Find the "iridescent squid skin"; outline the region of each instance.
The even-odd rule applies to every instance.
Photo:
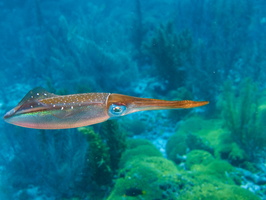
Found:
[[[111,118],[122,116],[139,111],[169,109],[190,108],[202,106],[208,104],[208,101],[193,101],[189,100],[175,101],[169,101],[154,99],[133,97],[125,95],[110,93],[89,93],[66,95],[57,95],[48,92],[42,88],[35,88],[29,92],[20,102],[17,106],[5,114],[4,119],[8,123],[27,128],[42,129],[65,129],[86,126],[103,122]]]

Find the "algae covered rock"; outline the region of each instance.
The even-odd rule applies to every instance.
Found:
[[[231,164],[226,161],[218,160],[213,159],[210,163],[206,165],[199,163],[200,164],[195,164],[191,166],[191,171],[183,175],[189,180],[192,186],[187,189],[182,190],[181,195],[176,199],[181,200],[196,200],[200,199],[205,200],[256,200],[260,198],[251,192],[236,185],[237,179],[240,178],[235,175],[235,168]],[[191,154],[197,153],[192,151]]]
[[[185,155],[188,149],[186,142],[186,136],[182,134],[177,134],[177,133],[170,137],[166,145],[166,153],[168,158],[178,164],[184,160],[185,159],[181,156]]]
[[[243,149],[240,148],[239,145],[234,142],[230,141],[225,141],[222,139],[221,138],[221,143],[218,145],[217,146],[215,150],[215,154],[217,158],[224,159],[230,161],[233,165],[238,166],[248,160],[248,156]],[[224,135],[220,136],[222,137],[227,137]]]
[[[211,183],[212,184],[225,183],[235,185],[234,176],[230,175],[234,172],[234,168],[232,165],[225,161],[219,160],[215,160],[213,161],[207,165],[197,164],[191,166],[191,170],[188,176],[193,179],[190,180],[196,185],[201,184]]]
[[[141,159],[147,157],[153,157],[151,156],[158,157],[162,157],[162,153],[150,142],[148,140],[140,139],[132,139],[127,141],[127,146],[128,146],[127,150],[123,153],[120,162],[120,168],[124,167],[127,162],[134,159]]]
[[[170,137],[167,143],[166,149],[167,157],[173,161],[178,164],[183,161],[184,161],[187,153],[193,150],[204,150],[214,155],[216,158],[226,160],[235,166],[239,166],[250,159],[247,153],[235,142],[230,133],[223,126],[223,120],[215,119],[207,120],[200,117],[194,116],[183,121],[180,125],[177,131],[174,135]]]
[[[196,200],[200,199],[205,200],[249,200],[247,199],[255,200],[260,199],[254,194],[238,186],[239,182],[239,178],[234,167],[229,162],[215,158],[208,151],[202,150],[193,150],[187,154],[186,165],[189,170],[182,170],[173,162],[162,157],[159,151],[147,140],[128,140],[127,145],[128,148],[122,156],[121,162],[122,162],[118,177],[112,190],[107,200],[137,200],[141,199],[150,200],[159,200],[166,199],[171,200]]]
[[[160,157],[147,157],[143,159],[134,159],[126,164],[126,167],[120,171],[120,176],[117,180],[113,190],[107,200],[140,199],[176,199],[178,195],[180,188],[183,188],[186,182],[181,176],[177,175],[180,174],[174,163],[164,158]]]
[[[200,200],[198,199],[207,200],[259,200],[260,198],[254,194],[249,191],[234,185],[219,184],[213,185],[215,184],[203,184],[195,186],[194,186],[192,190],[188,191],[187,191],[178,198],[180,200]]]
[[[192,166],[196,164],[208,165],[209,164],[213,161],[214,161],[214,157],[208,152],[203,150],[194,150],[190,152],[187,156],[186,163],[185,163],[187,168],[190,169],[191,167]]]
[[[157,150],[153,144],[146,140],[138,139],[132,139],[128,140],[127,144],[128,149],[123,153],[120,164],[121,168],[119,172],[119,177],[116,181],[115,185],[110,195],[107,199],[109,200],[140,199],[176,199],[181,188],[183,188],[187,184],[186,180],[181,176],[182,172],[178,170],[176,166],[173,162],[162,157],[162,155],[159,150]]]
[[[166,147],[166,151],[167,157],[173,161],[178,164],[185,160],[184,156],[190,151],[198,149],[199,150],[204,150],[213,153],[213,148],[217,142],[217,138],[216,138],[219,133],[217,127],[220,123],[216,120],[205,120],[199,117],[194,116],[180,123],[180,124],[176,133],[170,137],[167,143]]]
[[[127,142],[127,149],[132,149],[143,145],[147,145],[151,146],[155,147],[154,146],[149,140],[143,139],[128,139]]]

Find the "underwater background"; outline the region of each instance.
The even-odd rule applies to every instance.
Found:
[[[0,5],[0,96],[0,108],[1,116],[16,105],[25,94],[34,87],[41,86],[54,93],[62,95],[67,94],[91,92],[110,92],[134,96],[170,100],[181,100],[210,101],[210,104],[203,107],[184,110],[170,110],[140,112],[92,126],[63,130],[37,130],[18,127],[0,121],[0,199],[7,200],[183,200],[241,200],[266,199],[266,27],[266,0],[260,0],[122,0],[1,0]]]

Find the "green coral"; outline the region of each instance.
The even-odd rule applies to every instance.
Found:
[[[86,158],[86,162],[83,175],[90,174],[92,177],[84,177],[82,181],[83,185],[90,185],[89,181],[93,180],[98,186],[106,185],[110,185],[112,183],[112,179],[116,172],[118,168],[118,164],[120,160],[122,154],[126,147],[125,137],[125,133],[119,129],[118,124],[114,121],[108,121],[103,123],[99,132],[99,134],[94,131],[91,127],[83,127],[78,129],[79,132],[83,133],[88,143],[89,149],[88,147]]]
[[[103,123],[100,129],[99,133],[104,141],[105,141],[108,147],[108,151],[110,156],[110,166],[113,172],[114,172],[118,169],[118,165],[122,154],[125,150],[126,148],[126,133],[120,129],[120,128],[117,122],[113,120],[111,120],[104,123]]]
[[[207,165],[199,164],[192,165],[190,173],[186,174],[190,179],[191,177],[191,181],[194,185],[205,184],[209,183],[210,184],[217,184],[224,183],[232,185],[235,185],[234,176],[230,176],[232,175],[234,171],[234,167],[227,162],[219,160],[215,160],[213,161]]]
[[[192,188],[192,190],[188,191],[180,196],[177,200],[200,200],[198,199],[207,200],[257,200],[261,199],[254,194],[249,191],[239,187],[230,185],[222,184],[215,185],[207,183],[208,184],[203,184],[197,185]]]
[[[186,154],[188,148],[186,142],[186,135],[182,134],[179,134],[177,133],[173,135],[168,139],[168,141],[166,145],[166,150],[167,158],[168,158],[178,164],[182,162],[184,159],[182,156]]]
[[[159,152],[149,141],[140,139],[130,139],[127,143],[128,148],[122,155],[120,172],[113,189],[107,200],[127,200],[150,199],[174,199],[179,200],[210,199],[219,200],[226,199],[231,200],[259,199],[256,195],[236,185],[240,183],[240,178],[235,169],[231,164],[226,161],[215,159],[210,152],[202,150],[192,150],[187,156],[186,165],[191,170],[185,171],[177,167],[174,163],[162,157],[158,152]]]
[[[213,156],[208,152],[203,150],[194,150],[190,152],[187,156],[186,163],[185,163],[187,168],[190,169],[191,169],[192,166],[196,164],[208,165],[210,163],[214,160]]]
[[[112,179],[112,172],[110,167],[111,163],[110,159],[110,155],[108,151],[108,146],[105,144],[103,142],[99,135],[100,134],[95,133],[93,129],[88,127],[81,127],[83,128],[78,128],[78,131],[84,134],[89,145],[86,156],[86,162],[83,172],[84,170],[84,176],[90,172],[92,173],[90,173],[92,177],[87,177],[83,177],[82,185],[89,185],[91,180],[95,181],[98,185],[107,185],[111,183]]]
[[[207,120],[197,116],[195,116],[187,119],[180,123],[178,130],[174,135],[170,137],[167,143],[166,148],[167,157],[172,160],[178,164],[184,160],[184,155],[188,152],[192,150],[203,150],[207,151],[215,156],[215,158],[227,160],[232,164],[236,166],[239,166],[250,158],[249,153],[244,150],[234,139],[230,131],[225,128],[223,119],[213,119]]]
[[[197,116],[194,116],[183,121],[179,126],[177,132],[168,139],[166,146],[166,151],[167,157],[173,161],[178,164],[184,161],[184,155],[188,152],[192,150],[198,149],[207,151],[211,153],[213,152],[213,149],[217,142],[217,133],[220,134],[219,126],[220,122],[216,120],[205,120]]]
[[[238,144],[233,141],[230,134],[226,133],[221,135],[220,136],[220,142],[217,146],[215,150],[215,154],[217,158],[229,160],[232,164],[237,165],[244,162],[248,159],[248,156],[244,150],[240,148]]]
[[[249,200],[247,199],[255,200],[260,198],[249,191],[239,187],[235,184],[239,184],[239,177],[235,173],[235,169],[232,165],[225,161],[219,160],[213,160],[208,164],[206,165],[202,163],[192,165],[189,173],[184,174],[191,183],[192,187],[183,190],[178,200],[195,200],[199,199],[214,200],[224,200],[222,199],[231,200]]]
[[[154,147],[154,146],[149,140],[143,139],[128,139],[127,142],[127,149],[133,149],[143,145],[146,145]]]
[[[141,159],[133,159],[126,167],[121,170],[120,177],[116,182],[115,186],[112,192],[108,198],[108,200],[139,199],[172,199],[176,198],[178,194],[177,192],[185,183],[181,176],[176,176],[179,172],[175,166],[172,162],[161,157],[148,157]],[[133,194],[126,192],[134,189],[140,191],[138,194]]]
[[[260,108],[261,91],[259,93],[257,86],[251,80],[247,79],[242,82],[236,90],[231,82],[226,82],[224,86],[222,95],[220,96],[218,106],[222,110],[222,114],[224,121],[224,125],[229,131],[234,142],[249,155],[250,159],[255,158],[256,153],[263,149],[266,145],[266,138],[265,134],[266,130],[263,125],[261,117],[263,116],[263,112]]]
[[[203,172],[205,174],[211,175],[216,178],[223,182],[234,184],[234,182],[228,174],[234,171],[234,167],[229,163],[226,161],[219,160],[215,160],[206,166],[204,170],[200,171]]]
[[[108,200],[139,199],[154,199],[158,198],[161,199],[174,198],[177,194],[178,188],[182,187],[185,182],[182,177],[177,175],[181,173],[174,164],[174,163],[162,157],[161,153],[157,150],[153,144],[146,140],[140,139],[131,139],[127,141],[128,145],[128,150],[124,152],[121,161],[121,166],[120,175],[115,184],[114,188],[112,192],[108,198]]]
[[[127,142],[128,144],[128,148],[123,154],[121,158],[120,165],[120,167],[124,167],[127,162],[134,159],[142,159],[142,158],[154,156],[155,157],[162,157],[162,155],[160,151],[150,142],[148,140],[138,139],[132,139]]]

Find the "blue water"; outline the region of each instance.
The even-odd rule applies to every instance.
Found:
[[[2,116],[18,104],[25,94],[33,88],[40,86],[52,93],[60,95],[93,92],[107,92],[142,97],[170,100],[180,100],[209,101],[208,105],[187,110],[167,110],[140,112],[99,124],[93,125],[86,129],[50,130],[38,130],[19,127],[0,121],[0,199],[19,200],[95,199],[122,200],[145,199],[149,200],[162,199],[218,199],[218,195],[223,199],[266,199],[266,128],[265,124],[266,108],[265,88],[266,76],[265,66],[266,62],[266,2],[262,0],[244,0],[240,1],[178,0],[156,1],[127,0],[123,1],[81,0],[1,0],[0,5],[0,96],[0,112]],[[135,147],[130,146],[133,140],[145,139],[150,149],[131,152]],[[222,166],[220,172],[212,171],[213,162],[222,162],[231,166],[230,170]],[[190,156],[198,150],[206,152],[198,157]],[[209,173],[217,178],[198,178]],[[161,161],[148,161],[160,154]],[[157,149],[157,153],[141,155]],[[213,160],[206,162],[207,153]],[[179,171],[174,173],[170,165]],[[200,190],[194,185],[200,185]]]

